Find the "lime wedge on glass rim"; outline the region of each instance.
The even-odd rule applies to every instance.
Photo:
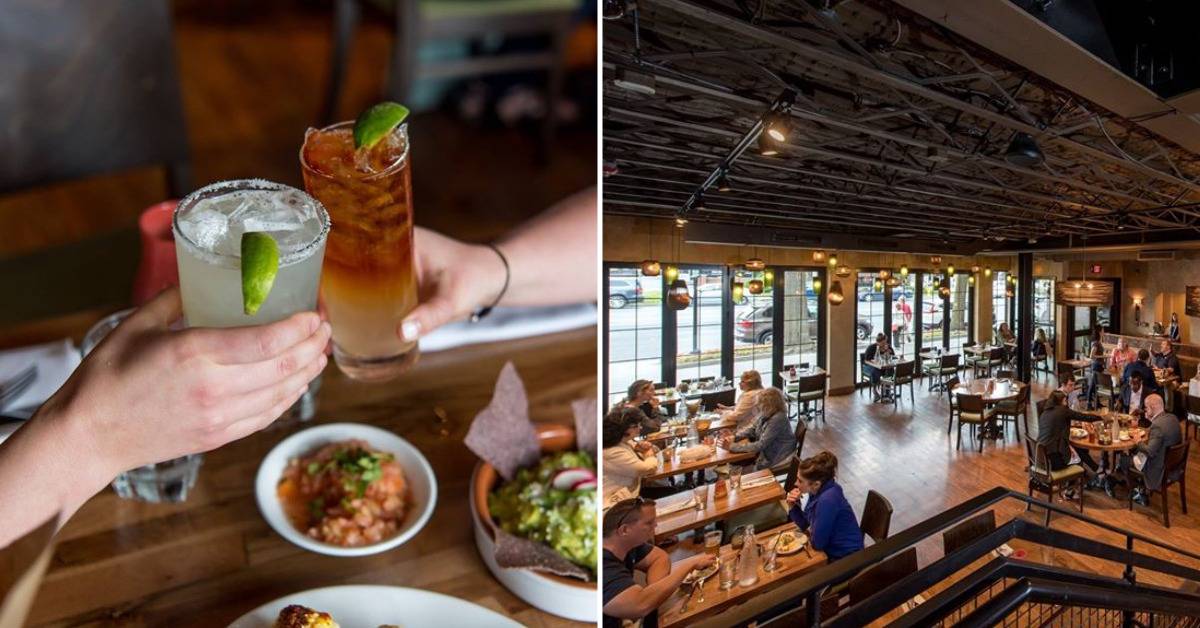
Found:
[[[366,110],[356,119],[353,131],[354,144],[356,149],[370,149],[402,123],[409,116],[409,109],[398,103],[390,101],[386,101],[372,106]]]
[[[273,237],[264,232],[248,232],[241,235],[241,268],[243,307],[245,315],[254,315],[267,298],[272,288],[279,266],[279,248]]]

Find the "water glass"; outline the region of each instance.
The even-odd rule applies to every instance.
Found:
[[[695,510],[705,510],[708,493],[708,485],[701,485],[694,488],[694,495],[696,503]]]
[[[729,488],[731,491],[740,489],[742,474],[742,467],[738,466],[733,466],[730,471],[729,476]]]
[[[178,503],[186,500],[190,490],[195,484],[203,458],[198,453],[133,469],[120,474],[113,480],[112,486],[118,497],[153,503]],[[115,328],[135,310],[127,309],[111,315],[94,324],[85,335],[81,344],[81,352],[85,357]]]
[[[735,557],[720,562],[719,573],[720,590],[725,591],[732,589],[736,582],[736,577],[737,561]]]

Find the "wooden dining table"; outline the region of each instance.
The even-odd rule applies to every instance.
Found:
[[[498,374],[507,361],[514,362],[524,382],[534,421],[573,424],[571,401],[596,396],[596,327],[578,330],[423,354],[414,370],[386,384],[366,384],[349,380],[332,363],[324,370],[315,420],[305,423],[277,423],[266,430],[206,454],[197,484],[184,504],[152,504],[120,499],[108,488],[88,501],[60,530],[50,567],[39,589],[27,626],[90,625],[220,627],[272,599],[313,588],[352,584],[390,585],[425,589],[474,602],[530,626],[583,626],[538,610],[511,593],[493,577],[477,553],[468,501],[470,477],[478,459],[462,442],[475,414],[489,403]],[[396,433],[420,449],[432,465],[439,484],[437,505],[431,519],[417,536],[395,549],[366,557],[346,558],[321,555],[296,547],[274,532],[259,513],[254,494],[255,472],[268,451],[286,437],[314,425],[343,421],[370,424]],[[0,330],[0,349],[67,337],[78,342],[90,325],[110,312],[97,310]]]
[[[725,464],[738,463],[753,461],[758,455],[752,452],[732,452],[724,448],[713,446],[714,451],[709,457],[683,461],[679,455],[679,449],[674,450],[672,458],[664,459],[655,472],[643,477],[643,481],[650,481],[687,473]]]
[[[690,507],[680,511],[656,517],[655,543],[686,531],[702,527],[710,523],[728,518],[735,514],[753,509],[766,504],[783,500],[785,493],[780,482],[772,481],[764,485],[748,488],[745,484],[765,478],[773,478],[771,470],[766,469],[743,475],[741,479],[742,487],[734,491],[727,492],[723,497],[716,498],[713,484],[707,485],[705,506],[701,511]],[[656,505],[660,511],[687,502],[693,498],[694,492],[689,490],[657,500]]]
[[[772,589],[789,580],[800,576],[826,564],[827,560],[825,553],[807,547],[798,552],[787,556],[777,556],[774,571],[766,572],[760,564],[758,582],[746,588],[736,584],[728,590],[720,590],[720,571],[707,579],[687,604],[687,611],[682,610],[691,592],[691,587],[685,585],[675,592],[659,609],[659,627],[691,623],[720,614],[730,608],[747,601],[756,595]],[[796,525],[790,522],[755,534],[760,541],[770,541],[781,531],[797,531]],[[719,561],[736,561],[737,553],[729,543],[720,547]],[[702,593],[704,601],[699,601]],[[673,560],[679,554],[673,554]]]
[[[657,443],[667,439],[688,434],[688,425],[685,423],[677,425],[667,425],[658,431],[642,437],[646,440]],[[698,435],[702,437],[710,433],[724,429],[735,429],[738,423],[734,420],[721,418],[718,414],[698,417],[710,421],[709,425],[703,429],[697,428]]]
[[[1002,401],[1015,399],[1027,384],[1013,379],[1008,385],[1000,384],[999,380],[991,378],[980,378],[961,383],[952,390],[953,394],[973,395],[982,396],[985,403],[990,404]]]

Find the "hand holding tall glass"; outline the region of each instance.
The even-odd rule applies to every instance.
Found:
[[[407,124],[399,124],[373,146],[356,149],[353,122],[342,122],[319,130],[308,129],[300,157],[306,189],[327,208],[334,224],[329,236],[321,287],[323,302],[333,330],[334,357],[340,369],[351,378],[366,381],[383,381],[397,376],[409,369],[419,357],[416,340],[402,340],[397,332],[403,318],[417,306],[417,289],[414,265],[410,159]]]

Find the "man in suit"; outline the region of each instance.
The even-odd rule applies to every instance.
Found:
[[[1144,399],[1145,415],[1150,422],[1147,439],[1134,447],[1132,454],[1123,456],[1121,465],[1127,470],[1130,464],[1143,473],[1145,488],[1152,491],[1161,489],[1164,474],[1166,453],[1167,449],[1182,442],[1182,435],[1178,418],[1172,414],[1165,413],[1163,400],[1158,394],[1151,394]],[[1133,500],[1144,506],[1148,505],[1149,501],[1146,491],[1139,487],[1134,489]]]
[[[1121,376],[1121,384],[1123,385],[1127,383],[1132,374],[1139,373],[1142,375],[1143,384],[1146,388],[1148,392],[1157,393],[1160,389],[1155,377],[1153,370],[1150,365],[1150,352],[1146,349],[1140,349],[1137,355],[1137,359],[1126,365]]]
[[[1130,374],[1128,381],[1122,387],[1118,403],[1118,409],[1123,412],[1130,414],[1138,418],[1144,417],[1144,398],[1151,393],[1144,387],[1143,377],[1140,372],[1135,372]]]
[[[1093,487],[1100,486],[1101,482],[1097,464],[1086,450],[1072,447],[1069,443],[1069,429],[1072,421],[1091,422],[1095,417],[1074,411],[1067,404],[1067,395],[1061,390],[1054,390],[1043,404],[1044,411],[1040,412],[1038,418],[1037,442],[1044,446],[1051,470],[1059,470],[1071,464],[1072,448],[1078,456],[1080,463],[1095,475],[1092,483]],[[1111,491],[1111,487],[1105,485],[1106,491]]]

